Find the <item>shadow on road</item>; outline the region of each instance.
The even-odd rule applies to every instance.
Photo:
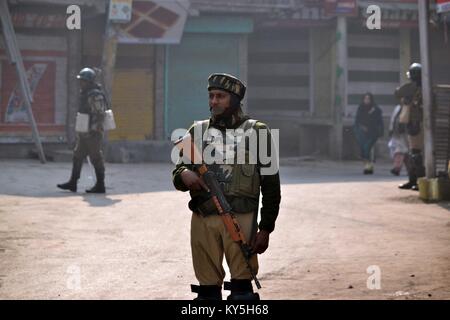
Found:
[[[119,203],[123,200],[119,199],[112,199],[108,198],[108,195],[104,194],[83,194],[82,197],[83,197],[83,201],[87,202],[92,207],[106,207],[116,205],[114,204]]]
[[[84,189],[91,187],[95,182],[95,176],[91,169],[83,170],[78,186],[78,193],[65,192],[57,189],[55,184],[67,181],[71,168],[71,163],[50,163],[43,165],[24,160],[18,161],[0,161],[0,195],[6,195],[43,198],[57,198],[79,196],[84,196]],[[391,163],[380,163],[376,165],[374,175],[367,176],[362,174],[362,165],[357,162],[348,162],[318,161],[298,163],[294,166],[282,166],[280,170],[281,181],[282,185],[304,184],[363,182],[372,183],[391,181],[394,189],[398,183],[406,181],[406,176],[394,177],[389,172]],[[145,164],[107,164],[106,181],[107,195],[114,196],[132,194],[141,194],[157,192],[176,192],[171,180],[171,173],[174,167],[171,163],[147,163]],[[102,201],[92,200],[92,205],[99,206],[111,205],[105,197]]]
[[[450,202],[448,201],[444,201],[446,202],[442,202],[438,203],[438,207],[439,205],[440,207],[449,211],[450,211]]]

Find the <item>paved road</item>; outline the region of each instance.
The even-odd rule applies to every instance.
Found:
[[[68,163],[50,163],[44,166],[32,161],[1,161],[0,166],[0,299],[192,299],[188,284],[195,283],[190,257],[189,234],[190,215],[186,207],[189,195],[174,191],[170,181],[171,164],[108,164],[107,169],[107,196],[64,193],[56,189],[54,185],[67,179],[70,169]],[[450,204],[425,204],[418,200],[417,192],[397,190],[396,185],[405,178],[390,177],[388,172],[389,164],[379,165],[374,176],[362,176],[360,164],[320,161],[292,163],[282,167],[282,207],[268,252],[260,257],[261,296],[266,299],[450,299]],[[79,186],[82,190],[92,184],[92,170],[86,165]]]

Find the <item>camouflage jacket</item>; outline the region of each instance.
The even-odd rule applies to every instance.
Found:
[[[101,85],[97,85],[92,88],[81,92],[81,98],[79,112],[89,114],[89,130],[91,131],[104,132],[103,124],[105,117],[105,113],[108,108],[106,98],[104,94],[101,89]]]
[[[259,225],[259,230],[265,230],[269,232],[273,231],[275,227],[275,222],[279,212],[279,207],[281,199],[280,182],[279,171],[271,175],[260,175],[260,189],[262,197],[262,206],[260,211],[261,217]],[[190,164],[179,163],[176,166],[172,173],[172,177],[173,183],[176,189],[184,192],[188,191],[181,178],[181,173],[187,169],[194,171],[194,166]],[[247,207],[249,211],[258,212],[259,200],[247,198],[239,198],[237,199],[228,199],[233,209],[234,203],[239,202],[239,206]],[[248,117],[242,117],[231,124],[227,124],[225,128],[224,123],[216,122],[212,119],[209,120],[209,127],[220,130],[235,129],[248,119]],[[255,126],[254,130],[268,129],[267,125],[258,121]],[[258,157],[257,161],[257,165],[259,168],[263,167]],[[193,135],[194,127],[193,125],[188,131]],[[268,144],[271,138],[269,135]]]
[[[417,136],[420,132],[423,119],[423,109],[422,92],[422,88],[413,82],[411,82],[400,86],[402,87],[397,88],[395,94],[398,99],[403,99],[403,103],[410,108],[410,113],[409,120],[406,126],[407,132],[410,136]]]

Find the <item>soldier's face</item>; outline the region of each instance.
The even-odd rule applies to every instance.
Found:
[[[229,108],[230,106],[230,102],[231,98],[230,93],[220,90],[213,89],[209,91],[209,105],[211,109],[211,112],[215,115],[219,115],[225,112],[225,110]]]
[[[81,90],[83,90],[87,88],[88,86],[88,82],[85,80],[81,80],[79,81]]]

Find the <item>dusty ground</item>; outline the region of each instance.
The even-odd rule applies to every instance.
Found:
[[[2,161],[0,165],[0,299],[192,299],[189,284],[195,283],[190,257],[189,234],[190,215],[186,206],[188,195],[174,190],[170,181],[171,164],[107,165],[107,196],[88,196],[81,192],[93,183],[91,167],[85,166],[77,195],[56,190],[55,185],[67,179],[70,171],[69,163],[52,163],[41,165],[34,161]],[[450,299],[450,213],[448,204],[425,204],[418,200],[417,192],[397,190],[396,185],[405,179],[388,176],[389,164],[379,165],[374,176],[362,176],[360,164],[320,161],[282,167],[282,204],[279,218],[268,252],[260,257],[261,296],[266,299]],[[369,266],[379,267],[381,289],[369,290],[367,284]]]

